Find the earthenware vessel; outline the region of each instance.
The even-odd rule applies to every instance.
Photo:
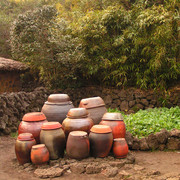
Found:
[[[40,144],[32,146],[31,153],[31,160],[33,164],[38,165],[46,164],[49,160],[49,152],[45,145],[46,144]]]
[[[25,133],[31,133],[35,139],[37,144],[40,143],[40,138],[39,140],[40,136],[41,127],[43,124],[43,123],[47,122],[45,115],[41,112],[31,112],[33,113],[28,113],[24,115],[18,129],[18,134]]]
[[[79,159],[87,158],[89,155],[90,149],[90,145],[88,136],[87,132],[81,131],[72,131],[71,133],[70,131],[67,142],[66,149],[67,154],[70,158]]]
[[[64,153],[65,145],[65,136],[64,132],[62,128],[62,125],[58,122],[47,122],[42,125],[42,126],[40,134],[40,142],[43,144],[45,144],[48,150],[50,155],[50,159],[58,159],[59,157],[63,157]]]
[[[15,151],[17,159],[19,163],[19,164],[23,164],[28,163],[31,161],[30,154],[32,146],[36,144],[36,142],[32,134],[30,133],[22,133],[21,135],[20,133],[15,143]]]
[[[90,98],[82,99],[80,102],[79,107],[84,108],[86,108],[88,111],[94,123],[95,124],[99,124],[100,120],[101,122],[102,117],[107,111],[106,106],[105,108],[105,104],[102,98],[100,97],[94,97]]]
[[[126,131],[126,127],[124,121],[123,122],[123,117],[121,113],[105,113],[102,118],[102,122],[101,120],[100,124],[105,125],[106,125],[110,126],[112,130],[114,140],[116,138],[125,138]]]
[[[90,132],[91,131],[89,135],[90,145],[92,156],[97,157],[104,157],[108,156],[109,153],[111,149],[113,142],[113,138],[112,131],[110,127],[106,125],[95,125],[91,128]]]
[[[116,138],[115,140],[114,138],[113,148],[113,152],[115,157],[118,158],[125,158],[127,156],[128,152],[128,146],[126,142],[125,138]]]
[[[67,115],[67,118],[63,121],[62,125],[64,129],[64,131],[66,135],[67,138],[68,136],[68,134],[72,131],[84,131],[88,133],[89,133],[92,126],[93,126],[93,122],[91,118],[90,119],[88,111],[84,108],[74,108],[70,109]]]

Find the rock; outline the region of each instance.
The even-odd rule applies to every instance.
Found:
[[[155,134],[157,139],[159,143],[164,144],[166,143],[169,136],[169,132],[165,129],[163,129],[159,132],[158,132]]]
[[[11,129],[7,127],[5,128],[7,129],[3,130],[3,132],[5,135],[9,135],[11,133]]]
[[[143,105],[138,103],[138,104],[135,105],[138,111],[139,110],[144,108],[144,106]]]
[[[64,170],[60,168],[56,168],[52,167],[51,168],[43,169],[39,169],[39,168],[34,171],[34,173],[37,177],[42,178],[51,178],[58,177],[62,176],[62,175],[64,171]]]
[[[128,164],[133,164],[135,161],[135,156],[131,153],[129,152],[125,160],[126,160],[125,163]]]
[[[105,104],[111,104],[112,103],[112,99],[110,95],[107,95],[104,99]]]
[[[136,99],[136,103],[140,103],[142,101],[140,99]]]
[[[110,168],[105,169],[102,173],[107,177],[109,178],[114,177],[118,174],[118,168],[116,167],[108,167]]]
[[[131,150],[133,143],[133,139],[134,139],[132,134],[130,132],[126,131],[126,133],[125,138],[128,145]]]
[[[131,176],[131,174],[130,173],[124,170],[121,170],[118,175],[119,179],[129,179],[127,178]]]
[[[101,168],[98,163],[93,163],[88,165],[87,165],[86,169],[86,173],[89,174],[96,174],[101,172]]]
[[[119,97],[122,98],[126,98],[126,91],[125,90],[121,90],[118,94]]]
[[[170,136],[175,137],[179,137],[180,139],[180,130],[178,129],[174,129],[170,131]]]
[[[5,130],[6,126],[6,123],[3,117],[1,117],[0,120],[0,130]]]
[[[140,140],[138,138],[134,138],[132,148],[134,150],[139,150],[140,148]]]
[[[134,106],[136,101],[134,100],[130,101],[129,102],[129,106],[130,108]]]
[[[143,105],[148,106],[149,105],[149,101],[148,103],[147,99],[141,99],[141,101],[140,101]]]
[[[113,161],[114,162],[109,162],[109,165],[113,167],[117,167],[120,168],[124,166],[125,162],[121,162]]]
[[[126,113],[129,114],[135,113],[134,112],[134,110],[130,110]]]
[[[128,111],[128,101],[122,101],[120,105],[121,112],[122,111]]]
[[[22,165],[25,167],[23,168],[26,168],[32,165],[30,164],[32,163],[26,163]]]
[[[160,175],[161,174],[160,171],[156,170],[153,170],[147,173],[148,176],[155,175]]]
[[[51,166],[59,165],[59,163],[60,165],[59,160],[50,160],[49,163],[50,167]]]
[[[146,141],[150,149],[154,150],[158,148],[159,146],[159,145],[156,135],[152,134],[151,134],[147,137]]]
[[[167,148],[167,149],[172,150],[180,150],[180,139],[178,138],[171,137],[168,139]]]
[[[81,163],[74,163],[70,165],[70,168],[71,172],[78,174],[81,174],[85,172],[85,165]]]
[[[164,144],[160,144],[158,149],[161,151],[163,151],[166,147],[166,145]]]
[[[136,171],[141,171],[145,169],[144,167],[138,165],[134,165],[134,168],[132,168]]]
[[[140,150],[146,151],[144,150],[149,150],[149,147],[146,141],[146,138],[142,138],[141,140],[140,138]]]

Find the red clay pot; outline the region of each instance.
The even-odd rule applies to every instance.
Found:
[[[88,137],[87,132],[81,131],[74,131],[70,132],[70,133],[68,137],[66,148],[67,155],[71,158],[77,159],[81,159],[86,158],[89,156],[90,148],[89,138]]]
[[[113,141],[113,137],[111,128],[109,126],[103,125],[95,125],[91,128],[90,132],[91,131],[89,135],[90,145],[92,156],[97,157],[104,157],[108,156],[109,153],[111,149]]]
[[[122,117],[121,113],[105,113],[103,117],[102,116],[102,121],[99,123],[102,125],[106,125],[110,126],[112,130],[114,140],[116,138],[125,138],[126,131],[126,127],[124,122],[123,119],[123,115]]]
[[[101,122],[102,117],[107,111],[106,106],[105,108],[105,104],[102,98],[100,97],[94,97],[90,98],[82,99],[80,102],[79,107],[84,108],[86,108],[88,111],[92,120],[93,120],[94,124],[99,124],[100,120]]]
[[[43,124],[43,123],[47,122],[45,115],[41,112],[31,112],[33,113],[28,113],[24,115],[18,129],[18,134],[25,133],[31,133],[35,139],[38,145],[39,142],[40,144],[40,135],[41,127]]]
[[[36,142],[32,134],[30,133],[23,133],[19,135],[15,143],[15,151],[17,159],[19,163],[19,164],[23,164],[28,163],[31,161],[30,156],[30,154],[32,146],[36,144]]]
[[[91,118],[87,116],[89,115],[88,111],[84,108],[73,108],[71,109],[70,109],[67,115],[67,118],[63,121],[62,125],[64,129],[64,131],[66,135],[67,138],[68,136],[68,134],[73,131],[84,131],[88,133],[89,135],[90,130],[93,125],[93,122]]]
[[[45,145],[46,144],[40,144],[32,146],[31,153],[31,160],[33,164],[37,165],[46,164],[49,160],[49,152]]]
[[[128,151],[128,146],[126,142],[125,138],[116,138],[118,139],[114,139],[113,148],[113,152],[115,157],[118,158],[123,158],[127,157]]]
[[[48,101],[45,102],[42,108],[42,112],[44,113],[47,118],[48,121],[54,121],[58,122],[62,124],[63,120],[65,119],[67,114],[70,109],[74,107],[71,101],[70,100],[69,96],[66,94],[52,94],[48,97]]]
[[[65,136],[64,132],[62,128],[62,125],[58,122],[46,122],[48,123],[44,123],[41,129],[40,136],[40,142],[43,144],[45,144],[50,154],[50,159],[58,159],[59,157],[63,157],[64,153],[65,145]]]

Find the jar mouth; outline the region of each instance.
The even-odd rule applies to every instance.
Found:
[[[58,122],[46,122],[45,124],[44,122],[41,128],[43,130],[50,130],[59,129],[63,126]]]
[[[87,132],[83,131],[74,131],[70,132],[70,135],[77,137],[83,137],[87,136]]]
[[[114,141],[125,141],[125,138],[116,138],[114,139],[112,140]]]
[[[66,105],[71,105],[73,103],[70,101],[66,102],[62,102],[56,103],[58,102],[55,103],[47,101],[44,103],[47,105],[55,105],[59,106]]]
[[[70,116],[66,115],[67,118],[72,119],[78,119],[83,118],[84,119],[89,117],[89,113],[88,115],[80,116]]]
[[[17,140],[22,141],[30,141],[34,140],[34,138],[32,134],[30,133],[21,133],[20,135],[19,133]]]
[[[38,145],[34,145],[33,144],[32,149],[40,149],[46,147],[45,144],[39,144]]]
[[[107,121],[125,121],[122,119],[107,119],[109,118],[105,119],[107,118],[102,118],[102,120]]]

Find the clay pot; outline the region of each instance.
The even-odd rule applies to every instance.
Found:
[[[114,140],[116,138],[125,138],[126,130],[125,124],[123,120],[123,115],[122,117],[121,113],[105,113],[103,117],[102,116],[102,121],[99,123],[102,125],[106,125],[110,126],[112,130]]]
[[[42,112],[44,113],[47,118],[48,121],[53,121],[60,122],[62,125],[62,122],[66,117],[67,114],[70,109],[74,107],[71,101],[70,100],[69,96],[66,94],[51,94],[48,98],[48,99],[47,103],[46,101],[42,108]]]
[[[43,124],[43,123],[47,122],[45,115],[41,112],[31,112],[33,113],[28,113],[24,115],[18,129],[18,134],[25,133],[31,133],[35,139],[38,145],[39,142],[40,144],[40,138],[39,140],[40,136],[41,127]]]
[[[86,158],[89,156],[90,148],[89,138],[88,137],[87,132],[81,131],[74,131],[70,132],[70,133],[68,137],[66,148],[67,155],[71,158],[77,159],[81,159]]]
[[[101,122],[102,117],[107,111],[106,106],[105,108],[105,104],[102,98],[100,97],[94,97],[90,98],[82,99],[80,102],[79,107],[84,108],[86,108],[88,111],[92,120],[93,120],[94,124],[99,124],[100,120]]]
[[[90,130],[93,125],[93,122],[91,118],[87,116],[89,115],[87,110],[84,108],[73,108],[71,109],[70,109],[67,115],[67,118],[63,121],[62,125],[64,129],[64,131],[66,135],[67,138],[68,136],[68,134],[72,131],[84,131],[88,133],[89,135]]]
[[[45,123],[44,123],[41,129],[40,136],[40,142],[43,144],[45,144],[50,154],[50,159],[58,159],[58,158],[63,156],[64,155],[65,143],[65,136],[64,132],[62,128],[62,125],[58,122],[47,122]]]
[[[45,145],[46,144],[40,144],[32,146],[31,153],[31,160],[33,164],[38,165],[46,164],[49,160],[49,152]]]
[[[17,159],[19,163],[19,164],[23,164],[28,163],[31,161],[30,156],[30,154],[32,146],[36,144],[36,142],[32,134],[30,133],[23,133],[19,135],[15,143],[15,151]]]
[[[128,151],[128,146],[126,142],[125,138],[116,138],[115,140],[114,138],[113,148],[113,152],[115,157],[118,158],[123,158],[127,157]]]
[[[95,125],[91,128],[90,132],[91,131],[89,135],[90,145],[92,156],[97,157],[104,157],[108,156],[109,153],[111,149],[113,141],[113,137],[111,128],[109,126],[103,125]]]

